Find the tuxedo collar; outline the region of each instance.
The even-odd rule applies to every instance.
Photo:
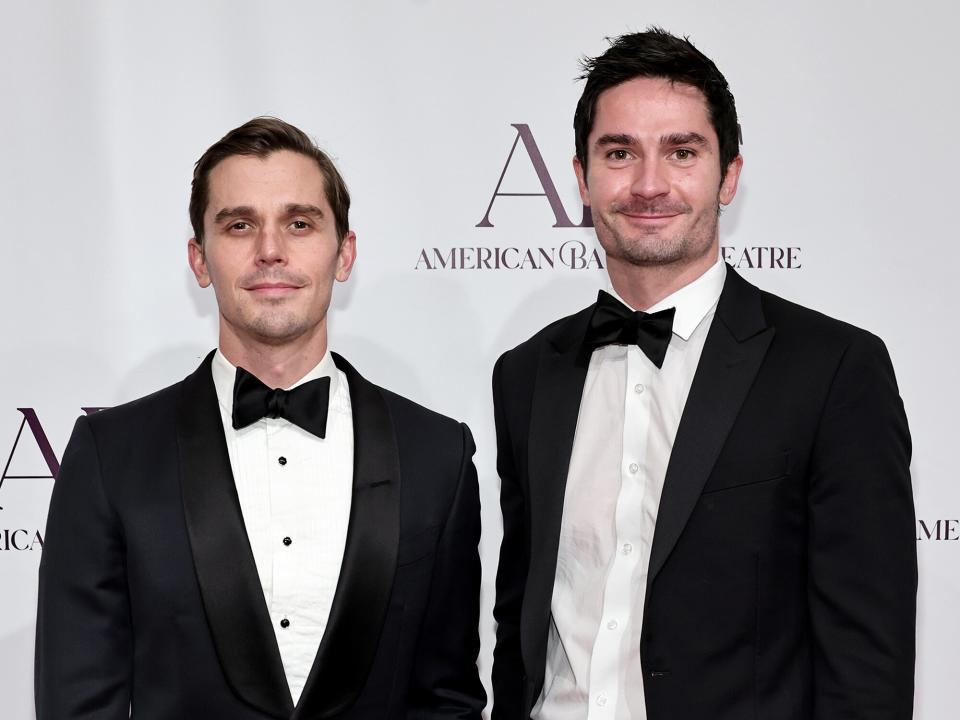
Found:
[[[756,376],[775,333],[775,328],[768,325],[764,316],[761,292],[730,268],[720,297],[714,321],[710,327],[678,428],[667,469],[659,507],[648,572],[648,592],[684,529]]]
[[[214,644],[229,685],[248,704],[274,718],[327,717],[350,705],[361,691],[374,657],[393,582],[399,536],[399,458],[392,421],[383,394],[336,354],[332,358],[347,378],[353,407],[354,443],[353,495],[344,557],[328,625],[296,710],[292,701],[278,647],[244,524],[230,465],[211,368],[212,352],[182,384],[176,415],[183,506],[199,587]]]
[[[398,553],[400,529],[400,461],[394,425],[381,389],[364,378],[340,355],[332,353],[337,368],[345,374],[349,386],[353,412],[354,440],[354,485],[348,532],[344,557],[326,631],[293,718],[326,718],[341,712],[356,700],[366,681],[376,653],[391,594]]]

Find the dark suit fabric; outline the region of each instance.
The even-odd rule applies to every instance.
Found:
[[[643,675],[627,682],[643,682],[649,720],[898,720],[912,717],[917,573],[913,506],[909,467],[911,445],[902,403],[886,349],[874,335],[761,291],[729,271],[683,413],[666,474],[651,553],[640,653]],[[504,533],[497,579],[497,640],[493,670],[494,720],[526,719],[542,688],[565,483],[589,354],[580,348],[592,307],[551,325],[499,359],[493,381]]]
[[[333,356],[347,376],[353,409],[354,449],[353,495],[344,558],[328,625],[298,706],[294,708],[243,521],[229,462],[208,357],[196,372],[176,385],[139,400],[77,420],[52,497],[41,569],[37,631],[36,694],[38,720],[128,718],[151,719],[245,720],[343,718],[479,718],[485,699],[477,671],[480,566],[477,550],[480,529],[477,478],[471,458],[474,447],[468,428],[365,381],[344,359]]]

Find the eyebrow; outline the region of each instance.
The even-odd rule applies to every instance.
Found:
[[[634,145],[638,144],[637,138],[631,135],[622,133],[617,133],[613,134],[605,134],[599,137],[594,145],[598,148],[601,148],[612,145]]]
[[[316,217],[320,219],[324,218],[325,214],[321,208],[315,205],[307,204],[290,203],[286,205],[286,213],[289,215],[307,215]]]
[[[244,216],[252,216],[256,214],[253,208],[249,206],[238,206],[240,207],[228,208],[224,208],[219,211],[214,218],[214,224],[219,224],[226,220]]]
[[[709,146],[708,140],[702,135],[696,132],[675,133],[661,137],[660,140],[661,145],[673,146],[676,145],[686,145]]]

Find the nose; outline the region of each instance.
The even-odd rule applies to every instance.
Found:
[[[662,162],[657,159],[653,158],[637,164],[631,188],[632,194],[643,198],[655,198],[669,193],[670,187],[665,168]]]
[[[266,224],[261,230],[257,237],[256,258],[257,264],[264,265],[285,264],[287,260],[287,252],[286,241],[280,228]]]

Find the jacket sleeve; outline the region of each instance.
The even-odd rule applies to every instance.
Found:
[[[494,615],[497,625],[492,675],[493,695],[493,720],[517,720],[530,710],[525,706],[525,675],[521,651],[520,630],[521,609],[528,565],[527,516],[526,502],[518,474],[504,401],[503,356],[493,370],[493,394],[497,441],[497,467],[501,482],[500,502],[503,521],[503,534],[496,581],[496,596]]]
[[[463,450],[456,493],[439,539],[424,622],[420,632],[407,711],[408,720],[437,720],[441,718],[479,720],[487,698],[476,665],[480,646],[478,625],[480,600],[481,566],[478,551],[480,532],[480,506],[477,473],[472,459],[475,449],[473,438],[466,425],[462,425]]]
[[[87,417],[80,417],[74,427],[52,495],[40,568],[35,667],[36,720],[66,720],[71,718],[126,719],[130,715],[132,662],[132,633],[125,563],[125,546],[121,525],[104,491],[96,442]]]
[[[809,603],[814,653],[814,718],[901,720],[913,718],[917,568],[914,509],[909,468],[911,445],[905,414],[887,351],[879,339],[863,332],[849,345],[838,367],[823,411],[813,451],[808,502]]]

